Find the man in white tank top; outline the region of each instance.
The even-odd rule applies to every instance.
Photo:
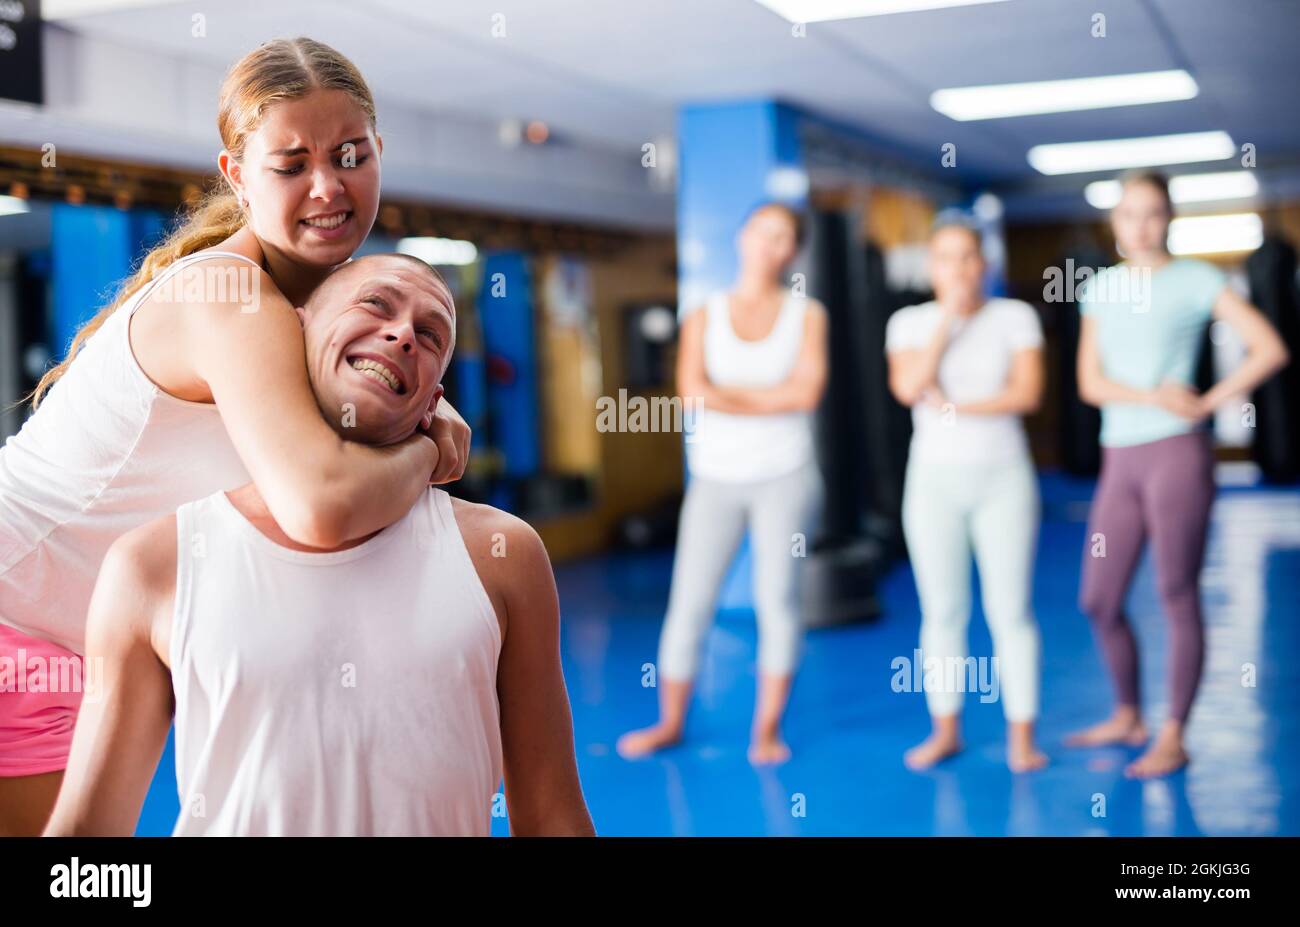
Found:
[[[77,725],[67,772],[47,834],[131,834],[175,715],[177,772],[182,804],[176,835],[488,835],[492,817],[507,811],[513,834],[593,834],[577,774],[570,709],[559,660],[558,603],[550,563],[539,537],[525,522],[491,507],[461,502],[432,487],[404,518],[375,534],[325,552],[294,543],[272,518],[255,484],[192,502],[121,537],[104,560],[89,611],[86,658],[101,661],[102,697],[85,701]],[[427,264],[402,255],[373,255],[335,270],[301,309],[309,373],[321,410],[342,438],[383,446],[410,436],[437,395],[454,346],[455,318],[450,290]]]

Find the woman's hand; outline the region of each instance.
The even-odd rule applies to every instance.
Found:
[[[1200,395],[1193,390],[1181,384],[1173,382],[1165,382],[1154,390],[1151,395],[1153,403],[1171,413],[1193,422],[1199,421],[1207,416],[1211,411]]]
[[[945,407],[949,405],[949,400],[938,386],[932,384],[924,389],[920,398],[921,402],[941,413],[945,411]]]
[[[941,306],[939,319],[928,341],[921,347],[896,349],[888,352],[888,385],[891,392],[900,404],[909,408],[926,401],[925,392],[930,389],[936,389],[941,361],[947,347],[950,333],[956,322],[958,314],[947,306]]]
[[[437,465],[429,478],[430,484],[441,484],[453,482],[462,477],[468,461],[471,438],[471,428],[449,402],[439,396],[432,413],[426,413],[420,430],[435,443],[439,454]]]
[[[959,310],[952,305],[941,303],[939,321],[936,327],[935,337],[946,339],[964,316]]]

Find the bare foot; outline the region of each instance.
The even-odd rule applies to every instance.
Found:
[[[1007,758],[1009,769],[1015,773],[1035,771],[1048,765],[1048,758],[1036,745],[1033,721],[1008,722],[1007,741],[1008,745]]]
[[[1047,755],[1031,744],[1009,744],[1007,756],[1008,766],[1012,772],[1018,773],[1038,770],[1047,766],[1049,761]]]
[[[755,734],[752,740],[748,755],[751,763],[757,765],[774,765],[786,762],[790,757],[790,751],[777,732],[768,734]]]
[[[1148,740],[1148,733],[1139,716],[1132,712],[1121,709],[1105,721],[1069,735],[1065,738],[1065,745],[1075,747],[1089,747],[1116,744],[1131,746],[1141,746]]]
[[[945,732],[935,732],[923,742],[904,753],[904,765],[914,771],[925,770],[960,752],[963,746],[960,739],[956,734]]]
[[[664,748],[677,744],[681,739],[680,729],[662,724],[657,724],[650,727],[630,732],[620,737],[616,744],[616,752],[625,759],[633,759],[645,756]]]
[[[792,685],[793,676],[788,673],[775,673],[765,670],[760,673],[754,716],[751,725],[751,742],[748,754],[750,762],[755,765],[776,765],[786,762],[791,756],[790,750],[781,737],[780,726]]]
[[[1189,757],[1184,748],[1180,731],[1174,732],[1162,730],[1150,747],[1139,757],[1125,768],[1125,775],[1130,778],[1141,779],[1159,778],[1170,774],[1184,767],[1189,761]]]

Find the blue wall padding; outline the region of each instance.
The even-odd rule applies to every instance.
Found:
[[[51,351],[62,358],[78,328],[114,298],[120,285],[147,248],[156,242],[165,231],[162,216],[151,210],[123,210],[108,206],[59,204],[53,205],[51,226],[53,306],[49,332]]]
[[[513,371],[509,383],[501,383],[490,375],[488,379],[487,400],[493,442],[504,456],[504,476],[516,478],[537,474],[541,464],[539,378],[531,277],[527,256],[520,252],[491,252],[483,260],[483,278],[479,291],[479,309],[486,355],[504,363]]]

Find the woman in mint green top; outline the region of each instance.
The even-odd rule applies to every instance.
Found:
[[[1095,322],[1097,356],[1105,378],[1148,393],[1168,382],[1191,390],[1203,333],[1213,315],[1215,302],[1226,284],[1225,276],[1217,267],[1200,260],[1176,258],[1158,267],[1134,267],[1124,264],[1101,271],[1083,290],[1080,309],[1086,318]],[[1199,422],[1147,397],[1136,400],[1103,402],[1101,444],[1106,447],[1133,446],[1196,430]]]
[[[1146,751],[1125,769],[1129,777],[1148,778],[1169,774],[1187,763],[1182,734],[1199,682],[1205,653],[1199,594],[1199,575],[1214,490],[1212,445],[1203,424],[1220,405],[1247,394],[1288,363],[1286,347],[1260,312],[1226,286],[1223,273],[1205,261],[1171,258],[1165,246],[1172,209],[1164,177],[1148,172],[1125,177],[1122,198],[1110,215],[1116,243],[1128,260],[1091,278],[1083,290],[1077,378],[1081,399],[1102,409],[1103,466],[1091,509],[1083,559],[1080,606],[1089,616],[1115,688],[1118,705],[1109,719],[1075,734],[1066,742],[1082,746],[1118,743],[1141,747],[1148,739],[1140,708],[1136,643],[1123,610],[1130,583],[1147,539],[1151,541],[1159,596],[1169,625],[1169,715]],[[1211,319],[1227,321],[1247,345],[1245,362],[1202,395],[1194,391],[1193,378],[1203,333]]]

